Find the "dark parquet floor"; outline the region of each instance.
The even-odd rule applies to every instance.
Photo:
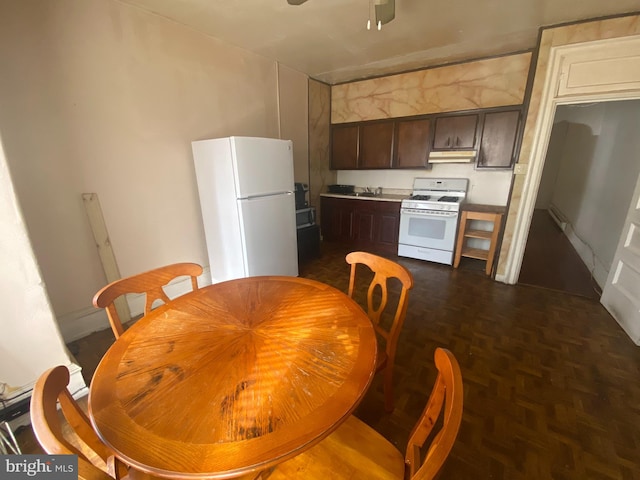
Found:
[[[408,436],[426,401],[436,375],[432,357],[436,346],[448,347],[457,357],[464,377],[465,399],[464,415],[458,439],[441,475],[441,479],[576,479],[640,479],[640,347],[635,346],[605,309],[595,300],[545,289],[519,285],[509,286],[491,280],[482,273],[483,262],[463,264],[457,271],[448,266],[390,256],[413,272],[415,280],[407,316],[399,342],[395,374],[396,409],[391,415],[384,413],[381,380],[379,376],[355,413],[404,451]],[[325,244],[322,257],[305,264],[300,275],[328,283],[343,291],[347,289],[348,269],[344,259],[347,249]]]
[[[588,297],[599,300],[601,293],[600,288],[592,277],[591,273],[567,237],[553,221],[547,211],[543,209],[536,209],[533,215],[518,282],[522,284],[542,287]]]
[[[448,266],[391,256],[411,271],[415,278],[415,287],[411,294],[406,321],[400,337],[395,372],[396,407],[392,415],[384,412],[381,379],[379,375],[355,413],[404,451],[408,436],[424,406],[436,376],[432,355],[436,347],[446,347],[454,353],[461,365],[464,387],[464,414],[458,438],[440,479],[625,480],[640,479],[640,347],[635,346],[601,305],[593,299],[522,285],[510,286],[492,281],[483,274],[484,263],[470,260],[455,270]],[[343,258],[349,250],[336,244],[323,244],[322,256],[301,266],[301,276],[327,282],[346,293],[349,269]],[[113,339],[103,331],[70,345],[89,380],[95,364]],[[360,288],[357,298],[362,298],[363,292]]]

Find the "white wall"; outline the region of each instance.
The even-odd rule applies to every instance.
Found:
[[[64,333],[72,323],[93,312],[92,295],[106,283],[80,195],[90,191],[98,194],[121,274],[125,276],[169,263],[186,260],[208,265],[190,147],[191,140],[234,135],[278,137],[277,67],[275,62],[228,45],[170,21],[112,0],[57,0],[53,2],[0,0],[0,129],[4,135],[6,153],[34,249],[55,312]]]
[[[2,325],[0,339],[0,398],[9,405],[17,402],[28,395],[33,385],[43,371],[57,365],[66,365],[72,371],[73,379],[69,390],[76,392],[86,388],[78,366],[73,364],[67,351],[57,326],[49,301],[29,240],[18,202],[12,184],[3,148],[0,141],[0,233],[0,317]]]
[[[585,263],[594,273],[598,285],[603,286],[610,268],[640,169],[640,136],[637,129],[640,124],[640,101],[622,101],[587,105],[565,106],[559,107],[554,121],[565,124],[562,128],[566,131],[563,147],[554,151],[560,158],[549,159],[558,164],[551,202],[569,222],[567,235]]]
[[[563,151],[565,147],[565,139],[567,134],[568,124],[566,121],[556,121],[553,126],[547,149],[547,153],[536,200],[535,209],[548,209],[551,204],[552,200],[558,173],[563,155]]]
[[[469,178],[469,188],[467,196],[467,202],[471,203],[503,206],[507,204],[513,171],[509,170],[505,171],[475,170],[472,164],[439,164],[433,166],[431,170],[362,170],[338,171],[337,178],[337,184],[352,184],[358,187],[380,187],[391,189],[401,189],[412,190],[414,177],[465,178]]]

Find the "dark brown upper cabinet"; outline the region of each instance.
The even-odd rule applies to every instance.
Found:
[[[438,116],[435,120],[433,150],[464,150],[476,148],[476,135],[479,118],[479,114],[466,114],[464,115],[456,115]]]
[[[432,168],[432,162],[443,163],[449,162],[474,161],[477,169],[507,169],[513,166],[523,128],[522,105],[474,110],[456,113],[443,113],[343,124],[332,124],[331,129],[331,168],[335,170],[408,168],[419,169]]]
[[[358,168],[359,129],[359,125],[333,125],[331,131],[332,138],[331,141],[331,168],[337,170],[341,169],[348,170]]]
[[[374,169],[391,168],[392,164],[394,135],[394,121],[383,121],[385,122],[368,123],[360,125],[359,150],[359,156],[358,167],[362,169]]]
[[[521,113],[520,108],[513,110],[485,113],[484,115],[483,128],[477,162],[477,168],[510,168],[513,164],[516,148],[517,135],[519,128]]]
[[[393,167],[398,168],[424,168],[429,166],[428,159],[430,150],[432,127],[431,129],[432,120],[428,118],[421,119],[396,121],[396,132],[395,151]]]

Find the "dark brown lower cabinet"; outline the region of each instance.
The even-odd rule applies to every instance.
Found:
[[[353,244],[354,248],[383,253],[396,254],[398,246],[398,237],[400,213],[400,203],[384,201],[327,197],[321,197],[322,222],[321,227],[324,241],[333,242],[340,242]]]
[[[350,240],[352,237],[352,219],[353,213],[352,200],[344,199],[321,197],[321,233],[324,240],[329,241],[337,241]]]

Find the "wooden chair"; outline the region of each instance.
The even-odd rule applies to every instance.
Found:
[[[117,280],[104,287],[96,293],[93,299],[94,306],[106,309],[110,324],[116,339],[124,333],[123,323],[118,314],[114,302],[119,296],[130,293],[146,293],[144,316],[151,311],[153,303],[157,300],[161,300],[166,303],[171,301],[162,288],[172,280],[181,276],[190,276],[193,291],[198,289],[197,278],[204,271],[200,265],[193,263],[176,263]]]
[[[438,474],[452,449],[461,423],[463,408],[463,384],[459,366],[453,354],[445,349],[437,348],[435,352],[435,363],[438,370],[438,375],[425,409],[410,435],[405,456],[391,443],[366,424],[352,415],[334,432],[309,450],[275,467],[268,480],[283,480],[293,478],[302,478],[311,480],[338,479],[360,480],[393,479],[431,480]],[[439,431],[433,428],[441,424]],[[433,439],[427,446],[427,441]]]
[[[393,383],[393,370],[398,339],[405,318],[408,305],[409,292],[413,287],[413,276],[405,267],[393,261],[365,252],[351,252],[346,256],[346,260],[351,266],[348,295],[353,298],[355,285],[357,263],[367,265],[375,274],[369,286],[367,294],[367,313],[372,322],[377,333],[384,341],[384,348],[379,350],[376,365],[376,372],[383,371],[383,381],[385,408],[386,412],[392,412],[394,408]],[[386,329],[380,324],[381,317],[387,306],[389,297],[388,292],[388,284],[390,278],[396,278],[402,283],[402,288],[390,328]],[[374,302],[374,295],[376,291],[376,287],[380,287],[380,303],[376,306]]]
[[[68,369],[64,366],[58,366],[45,371],[37,381],[33,390],[30,408],[31,423],[36,438],[47,454],[78,454],[78,478],[89,480],[113,480],[127,477],[127,467],[114,457],[111,450],[103,444],[93,429],[87,416],[67,389],[70,377]],[[57,409],[58,402],[66,423],[64,424]]]

